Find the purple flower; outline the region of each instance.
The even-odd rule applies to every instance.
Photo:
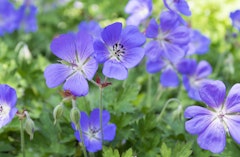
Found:
[[[183,73],[183,84],[188,93],[188,96],[193,99],[196,100],[201,101],[201,99],[199,95],[199,89],[204,82],[208,80],[207,77],[212,73],[212,69],[210,64],[206,61],[201,61],[197,64],[196,60],[190,59],[183,59],[182,61],[178,63],[178,70],[182,75]]]
[[[223,151],[226,144],[226,133],[230,133],[233,139],[240,145],[240,136],[239,132],[240,126],[240,84],[235,84],[230,90],[228,95],[225,100],[226,86],[220,81],[208,81],[200,88],[199,93],[202,100],[208,107],[208,109],[198,106],[191,106],[186,109],[184,114],[185,118],[189,119],[185,124],[186,130],[191,134],[197,134],[198,136],[197,141],[201,148],[208,150],[214,153],[220,153]]]
[[[176,68],[177,62],[172,62],[168,60],[164,54],[160,51],[157,43],[154,43],[157,41],[152,41],[147,44],[145,48],[147,60],[146,64],[146,68],[147,72],[153,74],[161,71],[162,73],[160,79],[160,83],[161,83],[163,87],[177,87],[179,83],[178,72],[177,74]]]
[[[133,25],[137,26],[151,14],[152,10],[152,0],[129,0],[125,8],[125,12],[129,14],[131,14],[130,15],[127,20],[127,25]]]
[[[230,17],[232,21],[232,25],[237,29],[240,31],[240,10],[236,10],[236,11],[230,13]]]
[[[191,30],[190,37],[189,49],[188,50],[187,55],[198,54],[204,54],[209,50],[209,46],[211,42],[211,40],[207,37],[203,35],[197,30]]]
[[[190,38],[189,37],[189,29],[185,26],[181,25],[180,26],[181,22],[178,15],[172,12],[166,11],[168,12],[162,12],[160,16],[160,22],[159,26],[155,19],[152,19],[146,31],[146,36],[149,38],[153,38],[154,44],[152,42],[151,45],[157,48],[156,53],[164,53],[165,57],[172,62],[176,62],[183,58],[185,55]]]
[[[19,29],[23,28],[26,33],[38,31],[36,30],[38,29],[36,16],[37,14],[37,8],[33,5],[30,4],[29,0],[26,0],[22,6],[21,5],[18,11],[18,14],[17,21]]]
[[[124,29],[122,29],[122,24],[118,22],[117,22],[105,27],[101,34],[102,40],[102,41],[98,40],[94,42],[94,47],[96,58],[97,59],[99,63],[104,63],[103,68],[103,74],[108,77],[110,78],[114,78],[119,80],[123,80],[127,78],[128,74],[128,69],[131,68],[135,67],[142,59],[144,55],[144,49],[140,47],[144,44],[144,43],[146,39],[144,35],[140,32],[136,26],[128,26]]]
[[[79,29],[79,31],[85,31],[92,35],[94,39],[98,39],[100,38],[102,29],[96,21],[93,20],[88,22],[85,21],[81,22],[78,27]]]
[[[191,14],[191,12],[189,8],[188,3],[184,0],[163,0],[165,7],[166,7],[170,10],[177,13],[180,13],[186,16],[190,16]]]
[[[84,96],[88,93],[89,87],[86,79],[91,80],[95,74],[97,70],[98,66],[97,61],[92,57],[93,51],[94,53],[93,46],[93,40],[92,36],[84,32],[79,32],[76,34],[70,33],[61,35],[55,38],[51,43],[50,47],[54,55],[55,55],[61,59],[60,63],[54,64],[49,65],[45,70],[44,74],[46,81],[46,83],[49,88],[53,88],[63,83],[64,90],[69,90],[73,95],[78,96]]]
[[[102,149],[102,139],[105,141],[111,141],[114,139],[116,132],[116,125],[114,124],[108,124],[108,123],[110,119],[110,115],[108,111],[104,110],[103,109],[102,116],[102,125],[103,133],[102,135],[100,124],[100,120],[99,109],[94,109],[91,113],[89,117],[87,115],[85,112],[81,112],[80,125],[80,126],[82,130],[84,142],[86,149],[90,152],[94,152],[98,151]],[[76,130],[76,128],[72,122],[72,126],[75,131],[75,136],[80,143],[83,140],[80,138],[80,134],[79,131]],[[102,137],[103,134],[103,139]]]
[[[17,16],[16,11],[14,8],[14,6],[7,0],[0,0],[0,36],[2,36],[6,33],[11,33],[17,28],[16,17]]]
[[[160,79],[160,83],[165,87],[174,87],[178,86],[179,82],[176,66],[177,64],[185,55],[189,41],[189,29],[185,26],[181,25],[181,20],[178,15],[173,12],[166,11],[168,12],[162,12],[160,19],[160,23],[159,25],[155,19],[151,20],[149,25],[146,31],[146,36],[153,39],[145,47],[145,53],[147,57],[147,65],[146,65],[148,73],[154,73],[162,71]]]
[[[9,86],[4,84],[0,84],[0,128],[1,128],[10,122],[12,122],[11,121],[15,115],[17,111],[17,108],[15,106],[17,101],[17,97],[15,89],[14,89]]]

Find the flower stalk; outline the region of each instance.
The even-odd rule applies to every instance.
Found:
[[[25,146],[24,133],[23,120],[24,119],[20,119],[20,132],[21,142],[21,146],[22,156],[25,157]]]

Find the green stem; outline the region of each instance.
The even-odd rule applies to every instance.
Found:
[[[87,80],[89,81],[98,87],[102,86],[100,85],[96,82],[93,80]]]
[[[164,89],[162,87],[160,83],[158,87],[156,94],[157,92],[156,98],[155,96],[155,101],[158,101],[162,95]]]
[[[84,142],[83,135],[81,127],[81,124],[75,124],[77,130],[79,134],[80,138],[82,142],[82,146],[84,157],[88,157],[86,150],[85,143]],[[72,101],[72,105],[73,109],[75,107],[77,107],[76,102],[73,98]],[[80,118],[81,120],[81,113],[79,110]],[[80,141],[79,144],[81,143]]]
[[[171,102],[175,102],[174,101],[178,103],[178,104],[182,104],[181,103],[178,99],[174,98],[172,98],[168,100],[164,105],[161,111],[161,112],[157,118],[157,121],[160,121],[161,120],[164,113],[168,104]]]
[[[20,119],[20,130],[21,142],[21,146],[22,156],[25,157],[25,147],[24,134],[23,121],[24,120]]]
[[[79,124],[79,128],[77,129],[79,133],[80,138],[82,142],[82,146],[84,157],[88,157],[85,146],[83,137],[82,132],[80,125]],[[78,143],[81,145],[81,142]]]
[[[90,157],[95,157],[95,154],[93,153],[89,153]]]
[[[101,137],[102,137],[101,140],[102,143],[103,139],[103,132],[102,121],[102,117],[103,105],[102,101],[103,97],[103,88],[99,88],[100,92],[99,98],[100,104],[99,102],[100,115],[99,113],[100,118],[99,116],[100,120]]]
[[[151,106],[152,96],[152,86],[151,88],[152,84],[152,76],[150,73],[148,76],[148,80],[147,93],[147,105],[150,109]]]

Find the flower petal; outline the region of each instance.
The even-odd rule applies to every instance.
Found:
[[[103,139],[103,140],[110,141],[112,141],[114,139],[116,132],[116,125],[114,124],[109,124],[105,126],[104,125],[103,132],[103,136],[104,134]]]
[[[195,116],[204,115],[212,115],[213,113],[209,110],[205,108],[198,106],[190,106],[186,108],[184,113],[184,117],[187,118],[194,118]]]
[[[69,76],[73,73],[73,71],[70,67],[63,64],[52,64],[48,66],[47,66],[44,72],[44,76],[46,80],[46,83],[49,88],[53,88],[63,83],[67,78]]]
[[[159,59],[157,60],[158,59],[154,60],[147,60],[146,66],[147,72],[153,74],[151,73],[156,73],[160,71],[165,65],[164,61]]]
[[[236,112],[240,112],[240,84],[238,83],[234,85],[230,90],[226,99],[225,106],[226,104],[226,109],[228,113]]]
[[[209,106],[216,109],[220,108],[222,104],[223,103],[225,98],[226,88],[222,81],[218,81],[207,80],[209,81],[205,81],[205,83],[200,87],[199,92],[201,98],[203,102],[207,104]]]
[[[171,41],[172,44],[185,45],[187,45],[189,43],[190,39],[190,33],[189,28],[188,28],[185,26],[179,26],[176,28],[171,32],[170,33],[167,37],[168,40]]]
[[[132,68],[136,66],[138,64],[139,64],[142,59],[143,59],[144,55],[144,49],[139,47],[135,47],[137,48],[133,48],[126,51],[125,54],[122,59],[122,65],[123,65],[127,68]]]
[[[63,60],[70,62],[73,62],[76,57],[75,51],[76,53],[75,40],[75,35],[71,33],[67,33],[69,34],[63,34],[54,38],[51,43],[50,48],[54,55],[55,55]]]
[[[208,150],[214,153],[221,153],[224,149],[226,142],[226,137],[224,128],[219,119],[217,119],[209,125],[199,136],[197,140],[200,147],[204,149]]]
[[[95,59],[95,58],[90,57],[86,63],[82,66],[82,70],[84,71],[84,75],[85,74],[87,79],[91,80],[94,76],[98,68],[98,64],[96,60]]]
[[[1,84],[0,87],[0,105],[1,103],[5,104],[5,103],[11,107],[14,107],[16,105],[17,99],[17,95],[15,89],[5,84]]]
[[[91,126],[94,126],[96,128],[100,128],[100,111],[97,107],[97,109],[95,109],[91,112],[89,122],[90,120]],[[104,110],[102,112],[102,122],[103,128],[108,123],[110,119],[110,115],[108,111]]]
[[[128,26],[124,29],[123,30],[121,34],[121,37],[120,42],[125,48],[129,49],[140,46],[144,44],[146,40],[145,36],[139,31],[138,27],[134,26],[130,26],[130,25]]]
[[[205,78],[212,73],[212,68],[211,66],[207,61],[203,60],[204,61],[200,61],[197,67],[196,71],[196,75],[198,79]]]
[[[175,3],[175,5],[176,9],[182,14],[186,16],[191,16],[191,12],[187,3],[185,0],[181,0]]]
[[[145,54],[148,58],[152,59],[156,59],[156,58],[161,56],[163,52],[162,46],[161,48],[158,42],[153,40],[153,41],[148,42],[145,46]]]
[[[182,59],[177,65],[177,67],[178,71],[182,74],[189,75],[193,75],[197,67],[197,63],[195,59]]]
[[[239,132],[240,124],[240,115],[228,115],[227,118],[224,119],[224,120],[226,123],[231,136],[232,136],[235,141],[239,144],[240,144],[240,136]]]
[[[94,51],[93,48],[93,39],[91,35],[85,32],[81,31],[79,31],[76,36],[76,46],[75,44],[77,51],[79,61],[80,59],[83,62],[90,56],[92,55]]]
[[[155,19],[151,19],[149,24],[146,30],[146,37],[151,38],[156,38],[158,34],[158,31],[159,27],[157,21]]]
[[[191,134],[198,134],[202,132],[206,127],[210,125],[211,122],[213,121],[214,117],[215,116],[207,114],[203,115],[200,114],[196,116],[189,120],[185,122],[185,129]]]
[[[101,34],[103,40],[108,46],[112,46],[113,45],[119,41],[122,30],[122,24],[118,22],[114,23],[104,28]]]
[[[126,79],[128,75],[128,71],[124,66],[119,63],[112,60],[109,60],[105,62],[103,68],[103,74],[108,77],[111,78],[117,79],[118,80],[122,80]]]
[[[89,128],[90,119],[86,113],[84,112],[79,112],[81,113],[80,118],[80,122],[81,128],[83,132],[87,132]]]
[[[165,47],[164,52],[166,53],[164,53],[167,59],[174,63],[176,63],[180,61],[185,55],[185,51],[178,46],[170,43],[165,43]]]
[[[184,86],[188,93],[188,96],[192,99],[199,101],[201,101],[201,99],[199,95],[199,86],[201,86],[201,83],[199,79],[198,82],[195,80],[194,80],[190,82],[189,78],[187,76],[183,75],[182,81]],[[190,84],[191,83],[193,84]]]
[[[96,60],[100,63],[104,63],[109,57],[109,53],[110,54],[107,48],[102,41],[98,40],[96,42],[95,40],[93,47],[94,45],[94,52],[96,56]]]
[[[164,70],[161,75],[160,80],[160,81],[164,88],[165,87],[177,87],[179,83],[179,80],[176,72],[171,68]]]
[[[174,29],[175,28],[179,25],[179,15],[171,11],[163,11],[160,16],[160,25],[161,29],[163,32],[167,32]]]
[[[91,153],[96,152],[102,149],[102,145],[101,140],[100,140],[93,138],[92,139],[88,139],[89,141],[88,140],[88,145],[86,145],[86,150],[87,148],[88,152],[93,152]]]
[[[89,90],[88,84],[85,78],[78,72],[76,72],[76,73],[72,75],[72,76],[68,78],[64,84],[63,88],[65,89],[63,90],[68,90],[75,96],[84,96],[88,94],[88,90]]]

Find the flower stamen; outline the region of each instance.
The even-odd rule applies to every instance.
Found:
[[[112,48],[111,50],[110,48],[110,58],[115,59],[118,61],[120,61],[122,57],[125,53],[125,49],[123,45],[119,43],[117,43],[113,45]]]

